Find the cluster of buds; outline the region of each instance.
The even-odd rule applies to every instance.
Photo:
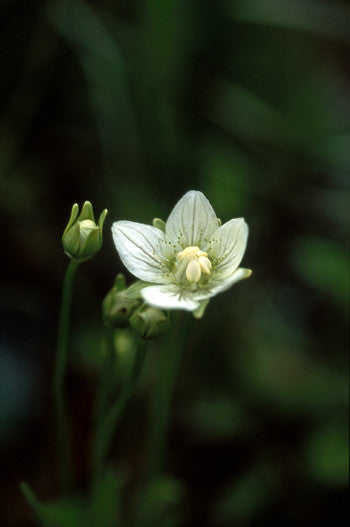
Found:
[[[125,278],[122,274],[118,274],[113,286],[104,298],[102,306],[103,316],[104,322],[107,326],[115,328],[124,328],[130,326],[137,335],[143,339],[150,339],[158,337],[166,333],[170,325],[169,319],[167,315],[163,310],[146,305],[141,298],[140,294],[128,296],[128,290],[126,286]]]
[[[118,274],[113,286],[104,298],[102,306],[104,325],[115,328],[125,328],[130,326],[137,335],[145,340],[157,337],[165,333],[170,325],[168,317],[163,310],[146,305],[142,299],[140,291],[130,296],[126,294],[128,290],[126,284],[124,275]],[[65,252],[73,261],[80,263],[93,257],[100,249],[102,245],[102,236],[103,226],[107,213],[107,209],[102,212],[96,225],[92,204],[86,200],[79,215],[79,207],[77,203],[73,205],[70,218],[62,236],[63,247]]]
[[[118,328],[124,328],[128,326],[130,318],[139,306],[140,302],[136,299],[126,297],[124,293],[126,289],[126,282],[124,277],[122,274],[118,274],[116,278],[113,286],[104,299],[102,305],[103,318],[106,326]]]

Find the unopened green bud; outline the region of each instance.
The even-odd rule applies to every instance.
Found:
[[[78,261],[83,261],[88,259],[95,255],[100,249],[102,245],[102,235],[103,225],[107,212],[106,208],[102,213],[96,226],[92,205],[87,200],[84,204],[80,213],[78,204],[73,205],[70,218],[62,237],[62,240],[65,253],[71,258]]]
[[[170,325],[167,315],[160,309],[145,305],[134,312],[129,321],[131,326],[137,335],[144,339],[149,339],[158,337],[166,333]]]
[[[140,301],[136,299],[132,299],[125,297],[125,280],[123,275],[118,275],[112,288],[105,297],[102,304],[103,318],[105,325],[112,327],[119,328],[127,327],[129,324],[129,319],[134,312],[140,305]]]

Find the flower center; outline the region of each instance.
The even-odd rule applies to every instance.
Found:
[[[202,273],[209,275],[211,271],[212,265],[210,261],[206,252],[202,251],[196,246],[189,246],[182,251],[178,253],[177,257],[180,262],[179,274],[182,276],[184,272],[187,279],[190,283],[195,283],[200,280]]]

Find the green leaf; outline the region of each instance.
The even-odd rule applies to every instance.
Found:
[[[42,527],[85,527],[89,519],[86,516],[85,508],[81,502],[68,499],[47,504],[42,503],[36,496],[27,483],[21,482],[20,487],[27,501],[27,502],[34,512],[39,522]]]
[[[89,523],[101,527],[112,527],[119,523],[120,510],[121,506],[121,491],[123,483],[123,479],[121,475],[117,474],[110,470],[108,470],[103,476],[98,483],[91,499],[89,518]]]
[[[137,517],[135,523],[137,527],[170,527],[179,527],[184,524],[184,513],[183,511],[184,489],[179,481],[166,477],[160,477],[151,481],[139,497],[138,502],[135,507]]]
[[[340,428],[338,423],[324,426],[312,434],[306,447],[305,456],[308,469],[314,479],[322,484],[333,487],[346,487],[349,476],[349,459],[348,440],[346,427]]]
[[[308,237],[304,239],[298,240],[293,249],[293,263],[296,270],[300,277],[313,288],[326,295],[341,306],[347,306],[348,302],[348,256],[346,252],[340,245],[333,241],[325,239]]]
[[[235,3],[230,11],[235,19],[249,23],[280,27],[292,30],[302,31],[313,34],[340,41],[349,42],[349,37],[350,11],[346,3],[337,3],[335,8],[332,2],[317,0],[308,0],[308,2],[302,2],[294,0],[280,0],[276,6],[275,0],[244,0],[244,2]]]
[[[29,486],[26,482],[21,482],[20,486],[21,490],[25,497],[27,502],[36,515],[41,524],[45,526],[48,518],[48,513],[46,505],[40,502]]]
[[[212,518],[220,525],[251,525],[253,520],[259,513],[259,512],[269,500],[271,495],[271,475],[267,473],[260,467],[242,475],[241,479],[235,481],[225,489],[223,493],[214,507],[212,514]]]

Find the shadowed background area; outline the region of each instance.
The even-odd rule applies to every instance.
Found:
[[[348,476],[347,379],[348,254],[344,244],[349,234],[350,112],[350,10],[347,3],[318,0],[232,0],[194,2],[183,0],[84,1],[2,0],[0,11],[0,216],[2,228],[0,322],[0,524],[5,527],[30,527],[34,520],[17,486],[24,478],[44,501],[57,497],[54,450],[51,385],[61,284],[67,261],[60,242],[73,202],[92,201],[96,215],[108,208],[102,251],[79,269],[75,290],[68,383],[79,493],[86,492],[89,439],[94,391],[101,367],[101,342],[104,332],[100,305],[118,272],[124,271],[109,234],[112,222],[121,218],[150,224],[155,216],[166,219],[176,201],[190,188],[204,191],[222,221],[244,216],[251,230],[243,266],[253,269],[253,277],[212,300],[202,321],[187,320],[189,337],[181,343],[185,349],[172,410],[167,477],[144,503],[144,526],[234,527],[347,525],[346,490]],[[162,338],[150,345],[148,365],[114,442],[109,462],[131,488],[141,467],[147,431],[147,407],[156,353],[167,353]],[[128,494],[124,489],[122,514],[128,515]],[[158,520],[163,504],[169,519]],[[67,517],[66,525],[75,527],[74,519]]]

